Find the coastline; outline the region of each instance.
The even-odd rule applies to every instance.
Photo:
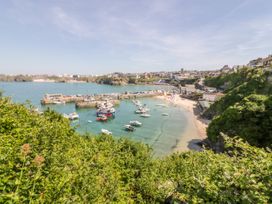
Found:
[[[174,152],[182,152],[192,150],[200,151],[201,147],[200,146],[195,143],[197,143],[201,141],[207,137],[206,131],[209,121],[204,119],[200,117],[200,115],[199,111],[197,107],[197,102],[189,99],[182,98],[178,95],[176,94],[172,96],[157,96],[158,99],[161,99],[179,107],[186,112],[188,120],[188,125],[186,129],[182,134],[179,141],[178,141],[176,145],[173,149]]]

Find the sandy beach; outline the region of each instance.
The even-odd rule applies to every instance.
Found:
[[[176,152],[181,152],[191,150],[199,150],[201,149],[196,143],[206,138],[207,137],[206,133],[206,129],[208,125],[209,121],[204,119],[200,117],[198,108],[196,107],[197,102],[189,99],[182,98],[178,95],[174,95],[172,96],[159,96],[156,98],[162,99],[177,106],[178,106],[185,111],[188,116],[188,128],[183,132],[181,134],[180,140],[178,141],[176,146],[173,150]]]

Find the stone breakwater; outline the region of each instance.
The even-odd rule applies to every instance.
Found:
[[[75,103],[76,108],[95,108],[99,106],[99,104],[106,102],[110,102],[114,105],[118,105],[120,102],[120,100],[131,99],[141,98],[146,97],[152,97],[164,95],[166,94],[166,92],[161,90],[158,90],[154,91],[149,91],[133,92],[117,93],[105,94],[83,95],[78,94],[76,95],[53,94],[46,94],[41,100],[41,105],[56,104]]]

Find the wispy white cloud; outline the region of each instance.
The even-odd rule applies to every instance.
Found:
[[[76,36],[84,38],[89,38],[93,36],[93,33],[91,29],[90,30],[91,25],[83,22],[85,21],[81,20],[77,19],[77,18],[70,15],[64,11],[65,10],[59,7],[54,7],[52,10],[52,20],[55,25],[60,29],[63,31]]]
[[[44,24],[56,43],[63,36],[72,43],[77,43],[78,50],[82,47],[93,54],[100,51],[99,57],[93,61],[97,64],[107,64],[100,61],[105,58],[120,63],[112,66],[119,67],[130,67],[146,69],[153,69],[166,67],[207,68],[217,68],[225,64],[236,64],[245,63],[252,58],[268,54],[272,49],[272,14],[263,10],[254,0],[231,0],[224,2],[225,6],[211,0],[200,1],[172,0],[167,1],[163,0],[115,1],[113,4],[111,0],[100,1],[96,0],[88,1],[62,0],[56,1],[42,2],[31,0],[13,0],[13,5],[10,9],[10,14],[17,20],[29,25]],[[95,45],[95,50],[87,49],[88,45]],[[257,14],[256,5],[261,12]],[[70,38],[81,39],[75,41]]]

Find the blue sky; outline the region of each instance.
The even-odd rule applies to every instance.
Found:
[[[56,74],[70,73],[89,74],[102,74],[116,71],[129,72],[160,71],[177,70],[181,68],[192,69],[216,69],[226,65],[245,64],[251,59],[261,56],[265,56],[272,53],[272,1],[266,0],[136,0],[2,0],[0,10],[0,73],[13,74],[21,73],[25,74],[30,73],[37,74],[41,73]]]

